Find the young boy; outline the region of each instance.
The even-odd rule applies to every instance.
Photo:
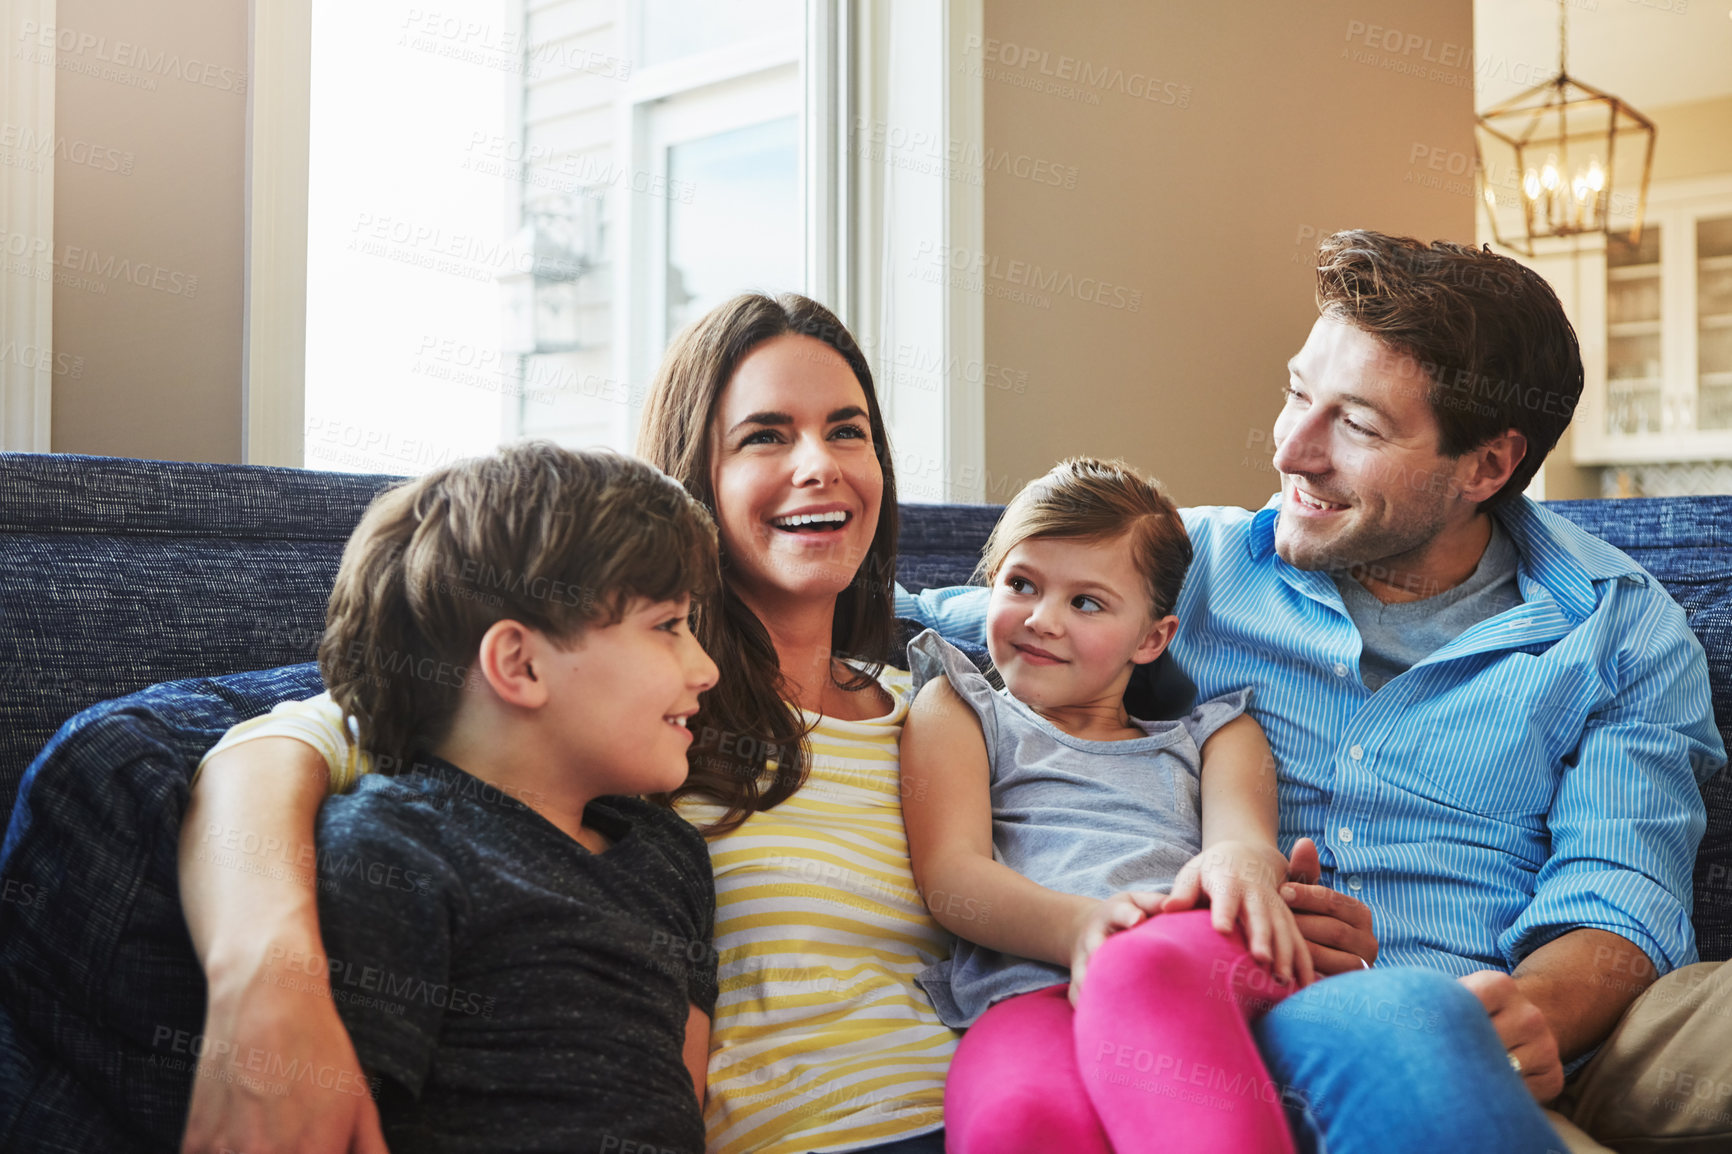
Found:
[[[335,706],[357,721],[359,742],[380,770],[325,803],[318,820],[319,915],[327,957],[305,968],[324,976],[375,1090],[390,1150],[702,1151],[701,1099],[716,981],[712,874],[703,838],[669,811],[635,796],[670,791],[686,778],[687,720],[718,673],[687,627],[691,596],[709,591],[716,571],[715,531],[707,513],[667,476],[632,457],[531,443],[439,470],[378,497],[347,544],[330,603],[320,665]]]

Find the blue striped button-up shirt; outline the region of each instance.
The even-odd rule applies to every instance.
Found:
[[[1252,708],[1278,759],[1282,849],[1302,835],[1317,839],[1327,883],[1371,907],[1383,963],[1421,965],[1459,975],[1483,968],[1512,969],[1526,954],[1578,927],[1608,930],[1641,946],[1661,973],[1696,960],[1690,916],[1692,869],[1706,818],[1698,786],[1726,760],[1712,717],[1706,659],[1680,608],[1654,579],[1626,555],[1524,497],[1497,512],[1522,556],[1517,581],[1525,603],[1478,623],[1373,694],[1359,679],[1360,637],[1329,574],[1295,569],[1273,551],[1278,498],[1260,512],[1219,506],[1182,511],[1196,554],[1180,598],[1174,656],[1205,699],[1248,685],[1254,688]],[[898,596],[898,610],[962,640],[983,643],[987,591],[953,589]]]

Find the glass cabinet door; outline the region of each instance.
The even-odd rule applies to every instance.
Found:
[[[1732,216],[1700,219],[1697,223],[1697,255],[1698,427],[1705,429],[1732,429]]]
[[[1610,238],[1607,248],[1607,358],[1606,432],[1617,436],[1662,430],[1661,287],[1660,226],[1649,224],[1636,244],[1621,235]]]

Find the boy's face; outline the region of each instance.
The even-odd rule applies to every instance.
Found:
[[[1170,638],[1172,617],[1152,620],[1146,583],[1133,562],[1127,535],[1094,542],[1046,538],[1021,541],[1008,552],[992,584],[987,617],[988,649],[1011,694],[1035,708],[1057,708],[1095,703],[1117,705],[1133,665],[1155,660]]]
[[[549,679],[548,721],[556,730],[556,744],[574,767],[607,794],[632,794],[668,791],[683,783],[687,775],[687,750],[693,738],[685,724],[698,707],[698,695],[715,685],[719,671],[689,629],[690,598],[669,602],[632,601],[619,624],[591,628],[576,645],[545,658],[536,674]]]

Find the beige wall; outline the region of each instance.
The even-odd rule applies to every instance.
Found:
[[[1050,307],[989,294],[986,305],[987,395],[988,500],[1002,501],[1065,454],[1120,455],[1162,478],[1179,502],[1260,505],[1276,489],[1268,442],[1286,364],[1315,320],[1310,260],[1318,234],[1353,225],[1435,239],[1474,240],[1472,71],[1460,63],[1472,42],[1471,0],[1309,0],[1305,3],[1154,4],[1138,0],[985,0],[985,43],[973,59],[985,73],[986,237],[989,293],[1012,290],[1035,275],[1009,265],[1016,260],[1079,284],[1092,277],[1142,298],[1135,312],[1083,300],[1094,285],[1047,293]],[[1156,100],[1135,98],[1112,77],[1121,68],[1127,90],[1146,90],[1132,75],[1157,78]],[[1106,86],[1083,89],[1074,79],[1085,68]],[[1048,164],[993,164],[1001,153]],[[1056,167],[1060,183],[1041,181]]]
[[[54,451],[204,461],[241,460],[241,356],[247,4],[231,0],[58,0],[56,131],[66,142],[55,167],[55,238],[54,345],[56,353],[82,360],[78,376],[58,376],[53,387],[52,446]]]
[[[1656,126],[1654,180],[1661,181],[1732,173],[1732,96],[1644,110]]]

